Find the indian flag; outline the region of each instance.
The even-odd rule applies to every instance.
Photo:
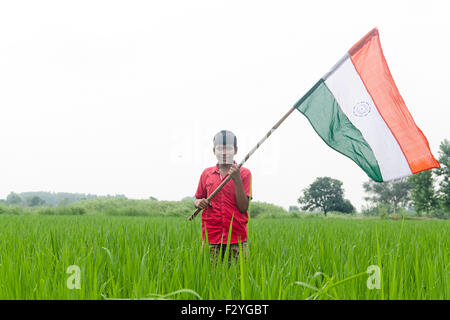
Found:
[[[374,28],[348,51],[341,60],[310,89],[294,106],[299,111],[305,115],[321,138],[332,148],[350,158],[364,170],[370,178],[378,182],[393,180],[433,168],[440,168],[439,164],[431,153],[427,139],[415,123],[402,98],[394,82],[382,51],[377,28]]]

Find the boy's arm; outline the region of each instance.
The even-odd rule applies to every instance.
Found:
[[[211,203],[207,201],[206,196],[207,196],[204,179],[205,179],[205,170],[200,177],[200,178],[197,190],[195,194],[195,198],[193,202],[195,207],[198,208],[204,209],[208,206],[211,207]]]
[[[239,177],[235,179],[233,179],[235,187],[236,200],[238,209],[241,213],[245,213],[248,209],[249,199],[245,192],[242,180],[240,174]]]
[[[233,164],[229,170],[229,174],[233,180],[235,186],[235,190],[237,206],[239,210],[241,213],[245,213],[247,211],[249,203],[249,198],[246,193],[244,187],[240,172],[240,170],[236,164]]]

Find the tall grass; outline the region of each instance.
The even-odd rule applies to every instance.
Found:
[[[253,299],[450,299],[449,221],[418,221],[360,220],[336,218],[280,219],[250,219],[249,234],[247,261],[232,262],[230,267],[226,264],[211,265],[208,247],[202,249],[200,218],[190,222],[185,218],[81,216],[34,216],[0,215],[0,299]],[[367,288],[366,281],[369,275],[365,273],[369,265],[380,265],[382,272],[382,290]],[[81,289],[68,290],[66,270],[72,264],[81,268]]]

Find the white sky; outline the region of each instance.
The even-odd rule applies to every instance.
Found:
[[[345,53],[356,42],[375,26],[379,29],[382,47],[395,81],[416,123],[428,139],[433,154],[437,159],[439,143],[449,137],[450,103],[448,97],[450,66],[450,5],[448,1],[206,1],[0,1],[0,198],[6,198],[9,192],[40,191],[94,193],[99,195],[124,194],[130,198],[147,198],[153,196],[161,200],[175,200],[194,195],[201,172],[217,162],[212,152],[212,137],[223,128],[236,133],[239,149],[235,159],[238,163],[266,133]],[[288,207],[295,204],[302,191],[319,176],[328,176],[344,181],[345,196],[359,209],[364,202],[362,183],[370,179],[353,161],[328,147],[315,132],[305,117],[296,109],[243,166],[252,171],[254,199]]]

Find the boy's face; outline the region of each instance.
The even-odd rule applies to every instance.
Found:
[[[233,164],[233,160],[234,156],[237,152],[237,146],[236,149],[235,149],[233,144],[225,144],[227,145],[218,144],[213,148],[213,152],[218,160],[219,164]]]

